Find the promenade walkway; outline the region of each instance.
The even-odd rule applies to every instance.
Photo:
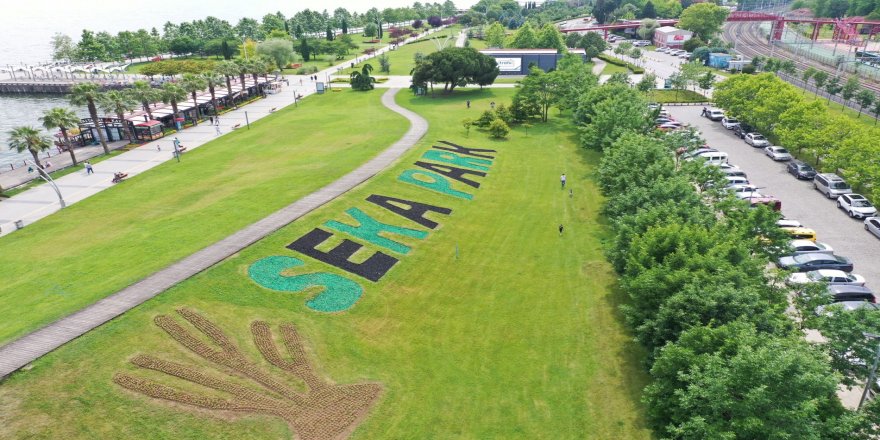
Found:
[[[393,99],[400,89],[390,89],[382,95],[382,104],[410,120],[410,128],[401,139],[372,159],[346,175],[324,187],[279,210],[265,218],[114,294],[42,328],[0,347],[0,379],[64,344],[158,295],[173,286],[203,271],[348,191],[376,174],[393,163],[424,136],[428,128],[428,122],[418,115],[397,105]]]
[[[87,175],[84,171],[67,175],[55,180],[68,206],[87,198],[113,185],[111,181],[115,172],[124,172],[133,177],[173,158],[173,143],[174,135],[144,145],[94,165],[95,174]],[[43,184],[28,190],[0,202],[0,237],[16,231],[15,221],[20,221],[27,226],[61,209],[57,196],[50,186]],[[290,86],[285,87],[281,92],[221,115],[221,133],[228,133],[234,125],[240,125],[240,129],[245,129],[248,121],[252,123],[278,109],[294,104],[295,95],[307,96],[316,93],[316,83],[305,76],[291,75],[284,78],[289,80]],[[176,134],[182,145],[186,146],[188,151],[197,148],[218,136],[214,127],[207,124],[201,124]],[[341,62],[316,74],[319,80],[324,80],[355,63],[377,56],[390,50],[388,45],[371,55]],[[420,35],[406,39],[402,45],[441,30],[443,27],[431,29]],[[182,160],[186,160],[185,153]]]

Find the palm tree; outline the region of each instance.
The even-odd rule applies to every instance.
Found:
[[[132,86],[128,91],[134,99],[140,103],[142,107],[146,112],[150,120],[153,120],[150,105],[160,99],[159,92],[155,89],[147,82],[142,80],[140,81],[135,81]]]
[[[365,63],[361,71],[355,71],[350,74],[350,82],[352,89],[361,91],[372,90],[374,87],[375,79],[370,75],[373,69],[370,63]]]
[[[62,134],[68,151],[72,160],[73,166],[78,163],[71,143],[68,134],[68,129],[79,126],[80,118],[72,110],[61,107],[55,107],[44,111],[43,116],[39,119],[47,130],[58,128]]]
[[[165,103],[171,103],[174,118],[178,118],[180,116],[178,112],[178,103],[186,99],[187,95],[187,91],[178,84],[169,82],[167,82],[162,85],[161,92],[162,101]]]
[[[228,60],[220,62],[215,69],[218,74],[222,75],[225,79],[227,90],[228,98],[231,103],[235,106],[234,98],[231,86],[231,78],[239,74],[239,66],[233,61]]]
[[[200,117],[199,109],[197,101],[197,93],[205,89],[207,85],[206,81],[201,77],[195,74],[185,73],[182,77],[181,84],[182,88],[190,94],[194,104],[196,113],[194,120],[194,125],[197,125]]]
[[[72,105],[80,106],[85,105],[88,107],[89,113],[94,125],[100,142],[104,150],[105,154],[109,154],[109,149],[97,113],[96,103],[102,94],[99,89],[99,85],[91,82],[87,82],[77,84],[72,87],[68,98]]]
[[[137,105],[137,101],[131,94],[124,91],[114,90],[104,93],[100,100],[100,104],[103,111],[110,113],[115,114],[118,119],[122,121],[124,134],[128,138],[130,143],[134,143],[133,133],[130,131],[128,122],[125,118],[125,113],[130,112],[135,109]]]
[[[214,114],[218,114],[218,107],[216,102],[215,91],[216,86],[221,83],[222,79],[220,75],[219,75],[213,71],[205,71],[200,75],[205,82],[211,96],[211,101],[214,113]]]
[[[243,92],[246,90],[245,79],[246,74],[248,74],[249,70],[248,63],[250,62],[240,59],[235,61],[237,67],[239,71],[238,72],[241,87]]]
[[[35,163],[38,168],[42,168],[38,155],[39,151],[44,151],[50,149],[52,145],[51,139],[34,127],[26,126],[13,127],[8,133],[8,141],[10,148],[20,153],[28,150],[32,155]]]

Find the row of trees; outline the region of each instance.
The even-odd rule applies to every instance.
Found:
[[[860,338],[862,322],[843,312],[821,318],[828,329],[828,343],[817,347],[807,343],[793,321],[786,314],[786,294],[764,269],[783,247],[785,237],[775,224],[778,214],[766,208],[754,209],[722,190],[723,174],[698,162],[678,162],[678,154],[704,144],[692,131],[669,134],[652,132],[650,121],[654,116],[638,93],[625,84],[612,83],[588,89],[573,114],[582,131],[582,145],[604,151],[597,173],[598,184],[608,201],[602,211],[611,219],[612,235],[605,248],[609,260],[620,275],[621,290],[629,297],[622,311],[637,340],[647,349],[651,382],[643,392],[649,420],[659,437],[688,439],[779,438],[818,439],[867,439],[877,435],[878,404],[872,403],[859,412],[845,410],[834,395],[841,378],[864,373],[829,361],[852,349],[867,346]],[[826,295],[810,305],[831,302]]]
[[[831,112],[825,102],[807,98],[802,91],[769,73],[756,75],[744,75],[732,77],[717,86],[713,95],[716,103],[732,115],[747,123],[799,156],[813,162],[819,169],[839,173],[859,191],[874,199],[879,195],[875,189],[880,181],[880,167],[875,158],[880,156],[880,129],[868,127],[849,116]],[[811,77],[819,88],[827,79],[825,72],[816,71]],[[873,111],[880,115],[880,105],[875,97]],[[851,89],[846,96],[868,96]]]
[[[261,20],[243,18],[235,25],[214,17],[180,23],[165,22],[161,33],[155,28],[120,32],[115,35],[109,33],[84,30],[77,42],[62,34],[55,34],[51,39],[54,60],[91,62],[98,61],[119,61],[139,57],[152,57],[163,53],[215,55],[229,59],[234,56],[236,48],[246,39],[261,41],[275,35],[301,37],[334,32],[338,30],[347,35],[349,29],[370,24],[376,25],[436,17],[451,17],[457,10],[452,0],[447,0],[443,3],[414,3],[412,7],[378,9],[372,8],[364,13],[350,12],[344,8],[338,8],[331,13],[326,10],[319,12],[307,9],[298,12],[289,18],[280,12],[265,15]]]
[[[866,18],[876,20],[880,19],[880,3],[876,0],[797,0],[792,3],[792,9],[807,8],[811,8],[817,17],[825,17],[840,18],[846,16],[866,16]]]
[[[530,23],[525,23],[514,33],[509,38],[506,34],[506,29],[499,22],[495,22],[486,28],[485,33],[485,39],[489,47],[496,48],[514,48],[523,49],[540,48],[555,49],[565,53],[566,45],[565,39],[555,25],[548,23],[544,25],[539,30],[535,30]]]
[[[97,128],[98,139],[106,155],[110,152],[104,132],[100,127],[99,109],[123,121],[125,114],[141,107],[152,120],[152,105],[158,102],[170,104],[175,117],[181,116],[177,105],[191,98],[196,111],[193,123],[197,125],[201,117],[197,101],[198,94],[207,89],[215,112],[219,109],[216,98],[216,89],[225,85],[229,97],[233,96],[232,79],[237,77],[242,85],[249,74],[256,84],[259,75],[266,75],[272,67],[263,59],[249,61],[225,61],[218,63],[210,69],[194,73],[184,73],[179,82],[167,82],[158,88],[145,81],[135,81],[131,88],[101,92],[99,84],[88,82],[74,85],[68,97],[72,105],[87,108],[91,118]],[[58,130],[74,165],[78,163],[70,137],[72,130],[78,130],[81,120],[72,109],[61,107],[47,109],[39,120],[44,128],[51,131]],[[34,126],[21,126],[10,131],[9,147],[19,152],[30,152],[36,165],[41,168],[39,153],[51,149],[55,142]],[[134,135],[127,124],[122,125],[124,136],[134,143]]]
[[[552,23],[564,19],[587,15],[591,9],[586,3],[580,2],[575,3],[569,2],[545,2],[539,5],[535,2],[526,2],[523,6],[513,0],[481,0],[459,18],[459,22],[468,26],[478,26],[497,22],[509,29],[516,29],[528,21],[535,27],[541,27],[545,24]]]

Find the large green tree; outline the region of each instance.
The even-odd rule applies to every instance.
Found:
[[[491,84],[500,72],[494,59],[471,48],[448,47],[440,51],[429,54],[412,70],[412,85],[419,87],[425,87],[429,84],[440,83],[444,84],[444,91],[451,92],[455,87],[470,84],[477,84],[482,86]]]
[[[609,146],[624,133],[633,131],[640,132],[646,131],[650,125],[647,115],[647,103],[637,90],[621,84],[607,84],[590,90],[581,97],[574,115],[574,120],[580,127],[580,141],[582,146],[593,149],[603,150]]]
[[[715,3],[697,3],[688,7],[682,11],[678,25],[681,28],[693,31],[698,37],[704,41],[710,41],[720,30],[729,12],[729,10],[716,5]]]
[[[286,66],[294,59],[294,54],[292,42],[286,39],[273,38],[259,43],[257,46],[257,53],[271,59],[279,70],[283,69]]]
[[[488,47],[493,48],[503,48],[504,46],[506,36],[505,33],[505,28],[498,22],[494,22],[489,26],[488,26],[485,32],[485,39]]]

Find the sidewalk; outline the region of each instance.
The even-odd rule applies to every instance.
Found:
[[[12,170],[0,172],[0,188],[5,189],[13,188],[36,179],[36,172],[28,173],[27,166],[20,165],[19,167]],[[74,149],[78,164],[105,153],[101,145],[91,145]],[[52,166],[48,171],[53,172],[68,167],[73,163],[68,152],[57,153],[54,149],[53,154],[50,159]],[[115,142],[108,142],[108,148],[112,151],[128,145],[128,141],[117,141]],[[40,158],[41,164],[45,163],[46,158],[41,153]],[[32,160],[29,156],[27,160]]]
[[[175,134],[144,145],[94,165],[94,174],[86,175],[84,171],[57,178],[56,182],[68,207],[113,185],[111,181],[115,172],[125,172],[131,178],[173,158],[173,141]],[[0,202],[0,237],[17,230],[15,224],[19,220],[27,226],[61,209],[59,200],[51,186],[44,183]],[[290,86],[285,86],[280,92],[221,115],[221,133],[228,133],[234,125],[240,124],[240,130],[246,130],[247,121],[252,123],[268,115],[273,111],[293,104],[295,95],[307,96],[316,93],[316,83],[301,75],[292,75],[283,77],[289,80]],[[181,145],[187,146],[187,151],[197,148],[217,137],[214,127],[206,123],[176,133]],[[348,67],[353,60],[347,60],[316,73],[319,79],[328,78],[339,70]],[[404,44],[441,30],[446,27],[429,29],[426,33],[406,39]],[[372,58],[388,51],[390,47],[386,46],[368,57],[358,56],[360,60]]]

